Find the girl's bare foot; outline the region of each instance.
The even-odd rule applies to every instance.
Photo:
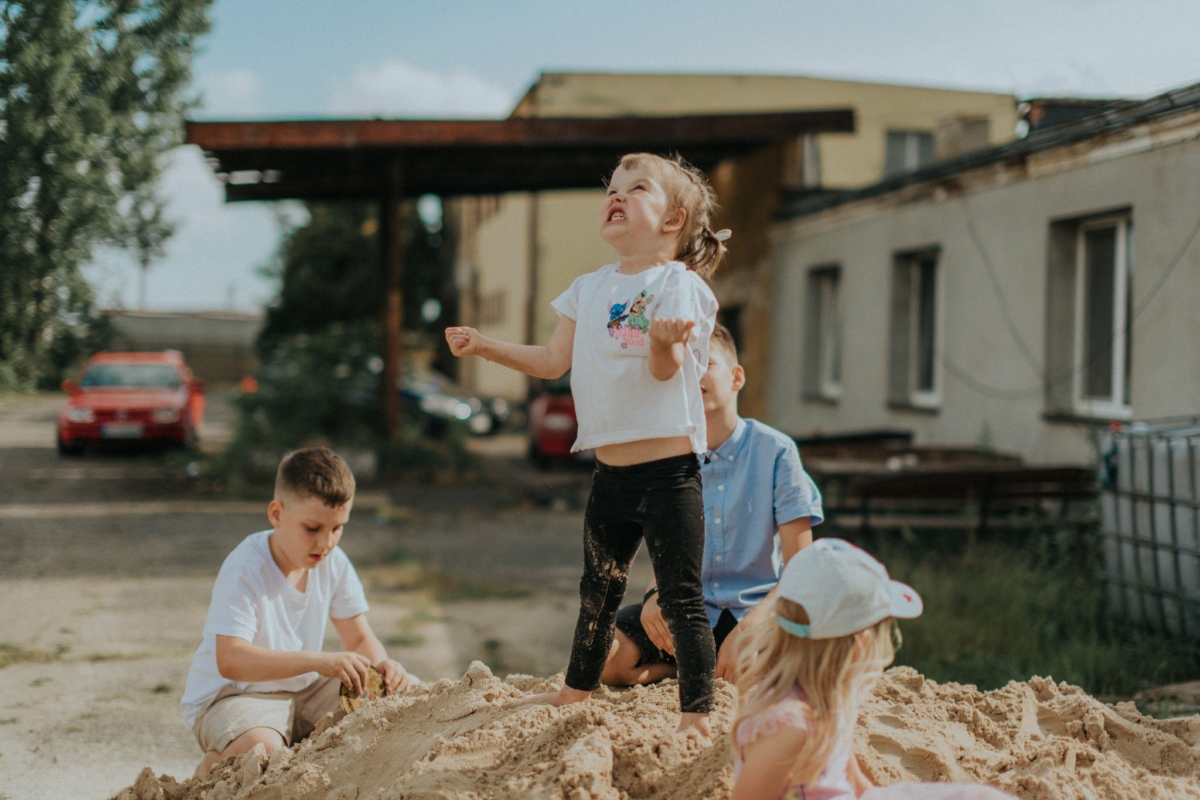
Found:
[[[702,743],[710,746],[712,742],[709,713],[683,712],[677,734],[686,735],[694,731],[698,736]]]
[[[591,698],[593,692],[574,689],[564,685],[561,689],[555,692],[530,695],[517,701],[517,705],[536,704],[546,704],[558,707],[572,703],[585,702]]]

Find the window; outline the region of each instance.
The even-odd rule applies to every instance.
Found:
[[[788,150],[785,165],[785,184],[791,189],[815,189],[821,187],[821,174],[820,151],[817,136],[813,134],[806,134],[795,139]]]
[[[898,254],[895,258],[893,271],[890,356],[889,363],[889,404],[900,407],[934,409],[940,404],[940,301],[937,249]]]
[[[1046,394],[1047,413],[1052,416],[1125,417],[1131,415],[1131,383],[1132,215],[1125,211],[1051,223],[1047,277]]]
[[[931,132],[915,131],[886,131],[885,178],[915,170],[934,161],[934,137]]]
[[[1106,218],[1081,224],[1077,236],[1075,347],[1074,396],[1077,411],[1089,415],[1121,415],[1130,409],[1130,311],[1129,224],[1126,218]]]
[[[805,346],[805,362],[802,370],[805,380],[804,390],[806,398],[827,401],[836,401],[841,396],[841,364],[840,267],[832,265],[814,268],[809,272],[807,286],[807,330]]]

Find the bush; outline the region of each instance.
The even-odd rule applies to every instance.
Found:
[[[236,401],[240,414],[234,441],[224,460],[223,474],[236,490],[274,473],[274,466],[285,452],[303,446],[321,445],[373,452],[381,474],[405,474],[429,477],[448,472],[463,473],[472,465],[465,448],[466,432],[454,425],[445,436],[435,441],[425,435],[421,421],[406,411],[403,429],[395,439],[388,442],[383,423],[381,388],[383,362],[379,354],[379,329],[375,323],[334,323],[321,332],[296,334],[278,339],[256,375],[257,391],[240,396]]]

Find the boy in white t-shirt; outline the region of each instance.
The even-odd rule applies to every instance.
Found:
[[[390,658],[366,621],[367,600],[354,568],[338,544],[351,510],[356,480],[343,460],[328,448],[307,448],[285,455],[277,471],[274,497],[267,509],[273,529],[249,535],[226,558],[216,580],[201,644],[195,654],[182,699],[182,711],[205,755],[195,774],[202,778],[217,762],[263,743],[268,751],[304,739],[330,711],[342,716],[339,693],[342,682],[361,695],[372,664],[378,669],[389,692],[407,689],[413,681],[400,664]],[[321,652],[327,621],[331,621],[346,651]]]

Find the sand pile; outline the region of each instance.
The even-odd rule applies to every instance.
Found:
[[[677,740],[677,690],[674,682],[614,692],[602,690],[590,704],[563,709],[512,705],[525,692],[549,690],[558,683],[520,675],[500,680],[476,662],[459,682],[446,681],[368,705],[339,725],[314,736],[292,751],[252,752],[214,770],[206,780],[180,783],[147,770],[117,800],[382,800],[386,798],[532,798],[692,800],[727,797],[732,777],[727,733],[734,706],[732,693],[724,686],[713,722],[718,744],[704,749],[693,739]],[[887,673],[860,718],[854,742],[867,773],[880,785],[905,780],[977,781],[989,783],[1031,800],[1066,798],[1200,797],[1200,717],[1161,722],[1140,716],[1131,705],[1108,707],[1074,687],[1038,679],[983,694],[968,686],[934,684],[907,667]]]

